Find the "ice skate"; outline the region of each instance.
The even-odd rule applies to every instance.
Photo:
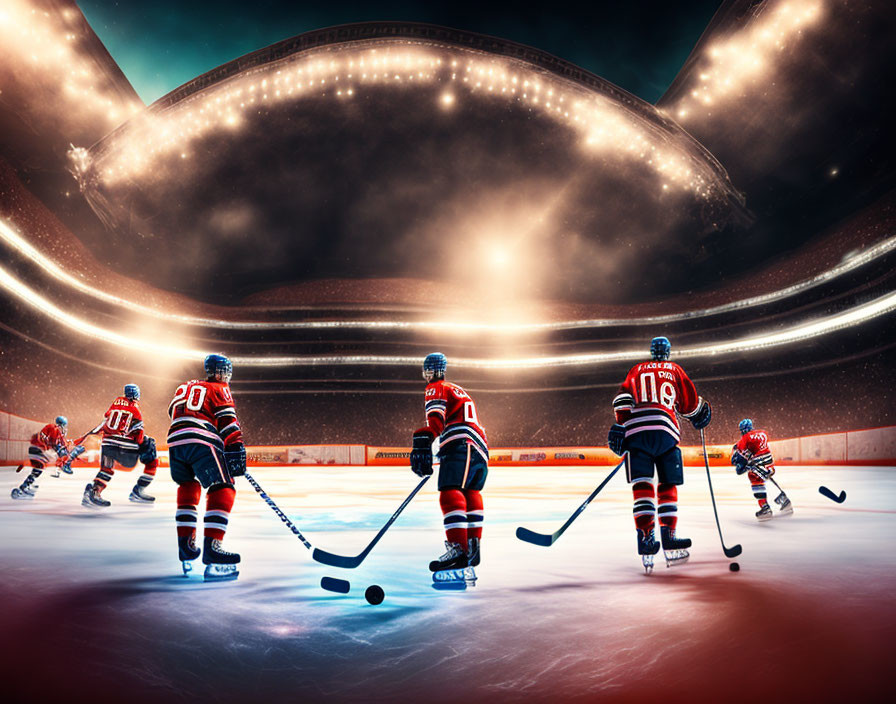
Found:
[[[155,497],[145,493],[145,488],[139,485],[135,485],[132,490],[129,496],[129,501],[140,504],[151,504],[155,501]]]
[[[86,487],[82,499],[82,505],[89,508],[104,508],[110,506],[112,503],[102,498],[94,483],[89,483]]]
[[[676,537],[674,529],[663,526],[661,529],[661,540],[667,567],[671,567],[682,564],[688,561],[689,555],[687,548],[691,547],[692,541],[687,538],[680,538]]]
[[[463,568],[443,569],[432,572],[433,587],[440,590],[463,590],[476,584],[477,576],[473,567],[469,566]]]
[[[769,520],[773,518],[773,515],[771,507],[767,502],[760,510],[755,513],[756,517],[760,522]]]
[[[480,563],[480,538],[468,538],[468,545],[467,554],[468,564],[472,567],[478,566]]]
[[[459,544],[445,541],[447,551],[439,559],[431,561],[429,567],[432,572],[447,570],[462,569],[468,566],[468,561],[467,554],[463,547]]]
[[[62,471],[63,472],[70,475],[74,473],[71,467],[71,461],[68,461],[63,463],[60,467]]]
[[[775,499],[775,503],[779,505],[778,515],[791,515],[793,512],[793,507],[791,502],[785,493],[781,492]]]
[[[239,573],[235,565],[240,562],[240,554],[229,552],[222,549],[220,540],[206,537],[204,541],[202,560],[206,567],[204,575],[205,581],[216,581],[233,580],[237,578]]]
[[[178,536],[178,545],[179,559],[182,563],[182,568],[185,576],[189,575],[193,568],[191,562],[199,557],[201,553],[195,543],[195,534],[188,536]]]
[[[36,487],[28,486],[19,487],[13,488],[11,492],[11,498],[17,500],[30,500],[34,498],[36,493]]]
[[[641,555],[643,565],[646,573],[650,575],[654,566],[654,559],[660,548],[660,544],[656,541],[654,531],[645,532],[638,528],[637,535],[638,554]]]

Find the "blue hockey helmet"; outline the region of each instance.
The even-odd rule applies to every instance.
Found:
[[[423,378],[428,382],[438,378],[444,378],[447,368],[447,359],[445,355],[437,352],[427,355],[423,362]]]
[[[204,361],[204,366],[207,377],[212,378],[218,381],[229,383],[233,370],[233,366],[231,361],[226,356],[218,354],[209,354]]]
[[[658,361],[664,361],[669,359],[671,352],[671,345],[667,337],[656,337],[651,340],[650,350],[652,359]]]
[[[754,427],[752,419],[742,419],[739,424],[739,429],[742,435],[752,431]]]
[[[60,415],[55,418],[55,424],[64,430],[68,426],[68,421],[66,417]]]
[[[136,400],[140,398],[140,390],[138,385],[134,384],[126,384],[124,387],[124,395],[126,399]]]

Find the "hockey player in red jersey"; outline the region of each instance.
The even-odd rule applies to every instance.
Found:
[[[430,563],[430,570],[460,569],[480,563],[480,544],[484,514],[481,492],[487,479],[489,451],[485,431],[479,422],[476,407],[470,396],[459,386],[445,380],[448,359],[441,352],[427,355],[423,363],[423,376],[427,383],[424,400],[426,425],[414,432],[411,459],[412,470],[421,477],[432,473],[432,445],[436,436],[440,440],[438,454],[440,465],[438,484],[446,538],[447,553]]]
[[[143,465],[143,471],[131,491],[129,501],[141,504],[152,504],[156,498],[144,492],[156,475],[158,463],[155,439],[145,434],[141,410],[139,406],[140,390],[136,384],[125,384],[123,395],[114,400],[104,415],[103,421],[87,434],[100,432],[102,436],[100,469],[93,482],[86,486],[81,503],[88,508],[106,508],[111,503],[101,496],[114,474],[116,463],[127,469],[134,468],[139,460]]]
[[[47,464],[54,460],[48,453],[55,452],[57,458],[65,458],[69,452],[68,444],[65,438],[68,422],[65,416],[58,416],[53,423],[49,423],[31,437],[31,443],[29,449],[29,460],[32,470],[20,486],[12,489],[11,494],[12,499],[30,499],[34,498],[38,486],[34,483],[42,474]]]
[[[759,521],[770,520],[773,516],[772,510],[767,500],[765,481],[775,474],[774,460],[768,445],[768,435],[764,430],[754,429],[752,419],[743,419],[739,424],[739,429],[742,435],[739,441],[734,445],[731,460],[738,474],[748,473],[754,497],[758,502],[760,508],[755,515]],[[782,490],[775,500],[779,507],[779,515],[788,515],[793,513],[793,506]]]
[[[229,359],[221,355],[207,355],[204,363],[206,380],[193,380],[178,386],[169,408],[171,423],[168,434],[168,441],[171,475],[177,486],[177,508],[175,516],[179,554],[185,574],[191,570],[190,562],[202,555],[207,580],[234,579],[239,575],[235,564],[240,563],[240,555],[223,550],[221,546],[235,499],[234,477],[246,474],[246,456],[242,434],[229,384],[233,367]],[[199,504],[202,488],[207,489],[203,548],[201,552],[196,543]]]
[[[638,550],[647,572],[652,570],[654,558],[660,547],[655,538],[654,528],[657,516],[660,524],[662,546],[668,566],[685,562],[689,556],[690,539],[677,537],[677,486],[683,483],[682,455],[679,448],[680,430],[676,412],[689,420],[697,430],[705,428],[711,420],[711,405],[699,396],[692,381],[679,365],[669,361],[671,346],[667,337],[656,337],[651,342],[651,361],[640,363],[631,368],[613,402],[616,422],[609,431],[608,446],[618,455],[624,455],[628,480],[632,486]],[[653,483],[654,470],[659,480],[655,491]]]

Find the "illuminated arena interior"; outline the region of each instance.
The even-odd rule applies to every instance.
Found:
[[[556,55],[467,30],[410,22],[369,22],[314,30],[234,59],[145,106],[74,0],[0,0],[0,461],[0,589],[4,692],[14,701],[245,701],[299,697],[309,701],[454,702],[484,695],[488,701],[725,702],[874,700],[887,690],[896,559],[879,545],[893,514],[896,405],[893,400],[896,298],[895,14],[890,3],[841,0],[724,0],[663,98],[653,105]],[[227,542],[244,553],[239,581],[219,586],[181,577],[174,553],[175,486],[160,469],[154,507],[130,505],[127,475],[116,477],[105,516],[79,504],[89,467],[48,477],[35,502],[17,501],[11,413],[33,424],[65,413],[73,436],[94,426],[125,383],[139,383],[146,431],[163,442],[171,393],[185,379],[199,377],[206,353],[224,352],[235,362],[232,386],[247,445],[392,447],[405,466],[273,466],[250,455],[252,471],[315,545],[357,552],[414,486],[403,452],[423,418],[421,360],[437,349],[449,358],[448,378],[471,391],[492,448],[584,448],[604,453],[617,385],[662,334],[713,409],[709,458],[688,447],[680,524],[695,541],[691,565],[644,575],[633,543],[631,490],[620,473],[558,546],[546,550],[515,539],[517,525],[553,531],[608,472],[576,453],[570,466],[494,466],[489,479],[480,585],[461,595],[433,592],[424,559],[444,538],[433,480],[360,569],[338,571],[353,582],[348,596],[321,591],[323,571],[242,479]],[[744,416],[794,448],[778,475],[796,505],[794,516],[759,524],[750,485],[724,461]],[[727,538],[744,543],[741,572],[718,550],[716,498]],[[386,588],[386,603],[369,607],[359,596],[374,581]],[[842,507],[819,495],[820,482],[850,494]],[[684,423],[683,444],[699,446],[699,435]]]
[[[449,354],[453,378],[477,393],[494,442],[503,445],[601,443],[613,392],[627,364],[641,357],[650,337],[664,333],[718,412],[718,442],[745,411],[762,419],[775,434],[791,436],[893,423],[892,403],[872,390],[888,384],[893,304],[892,136],[858,94],[880,96],[886,84],[872,26],[889,18],[841,2],[726,3],[657,108],[560,59],[509,42],[438,27],[403,24],[350,25],[303,35],[235,60],[186,84],[145,109],[72,2],[49,2],[47,14],[29,14],[30,2],[14,0],[3,23],[10,88],[4,89],[2,185],[3,405],[42,418],[65,406],[76,425],[89,426],[111,393],[127,380],[143,385],[148,427],[163,428],[169,390],[210,350],[226,351],[237,363],[234,383],[248,435],[257,443],[402,443],[419,415],[419,359],[434,348]],[[859,38],[872,50],[849,59],[866,70],[851,88],[828,85],[827,70]],[[847,115],[860,139],[830,143]],[[27,48],[64,41],[61,52],[32,57]]]

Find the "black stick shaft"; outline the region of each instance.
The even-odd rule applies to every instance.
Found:
[[[703,454],[713,510],[722,548],[727,557],[733,557],[740,553],[742,549],[740,545],[736,545],[731,548],[726,548],[722,533],[715,500],[706,448],[704,429],[700,430]]]

